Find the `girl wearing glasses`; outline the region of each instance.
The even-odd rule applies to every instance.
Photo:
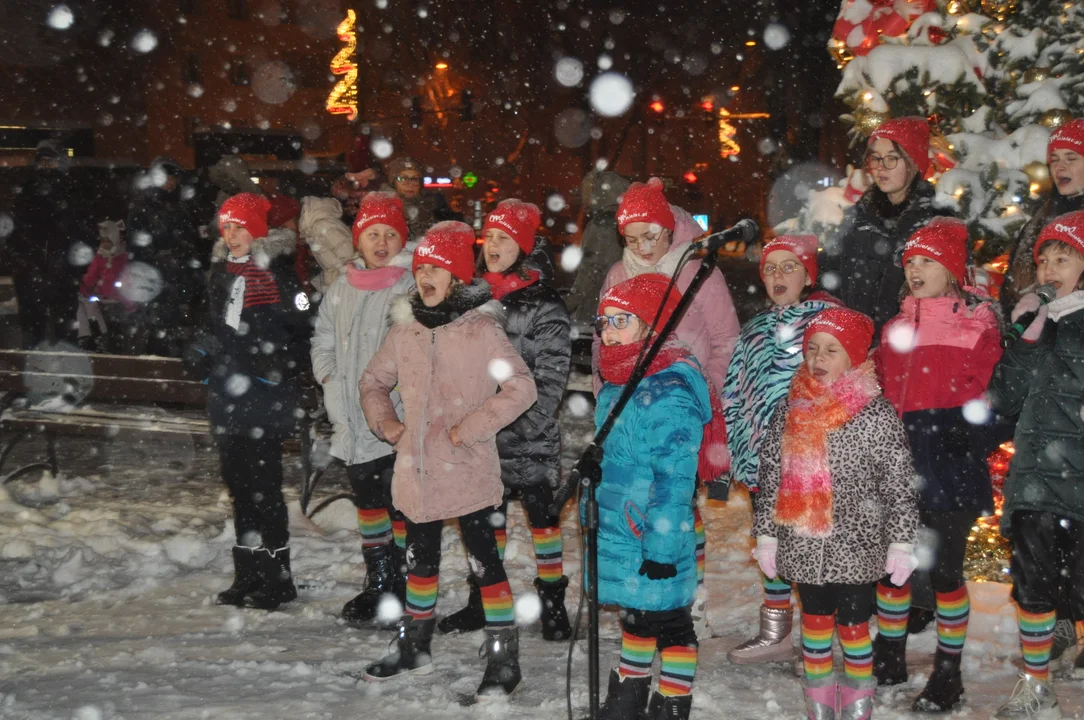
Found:
[[[535,205],[515,199],[504,200],[488,215],[483,228],[484,244],[482,250],[483,278],[506,312],[505,331],[513,347],[523,359],[535,380],[539,400],[496,436],[506,500],[514,495],[521,499],[529,523],[535,554],[537,573],[534,584],[541,600],[542,638],[552,641],[567,640],[571,631],[563,600],[569,579],[563,573],[563,546],[559,514],[550,512],[559,483],[561,442],[558,414],[567,383],[571,355],[570,318],[559,294],[548,281],[550,266],[541,242],[536,249],[535,233],[541,222],[541,212]],[[439,621],[438,630],[443,633],[480,630],[485,624],[481,592],[477,582],[471,582],[467,607]],[[495,530],[502,559],[506,536],[504,507]]]
[[[599,555],[598,588],[600,603],[619,606],[623,634],[619,667],[610,673],[608,694],[598,717],[610,720],[639,717],[685,719],[689,718],[698,644],[690,609],[697,592],[697,564],[693,509],[698,465],[710,464],[717,449],[710,438],[722,436],[722,419],[695,358],[686,345],[671,336],[654,359],[603,447],[602,478],[597,491],[599,519],[598,549]],[[603,294],[595,323],[602,341],[598,367],[605,383],[598,395],[595,425],[602,425],[627,383],[642,351],[673,313],[681,296],[677,291],[666,296],[669,277],[649,272],[618,284]],[[661,674],[645,717],[655,651],[661,655]]]
[[[802,362],[802,338],[805,327],[816,313],[838,302],[822,291],[813,292],[818,272],[817,260],[818,240],[814,235],[779,236],[764,246],[759,270],[772,306],[753,317],[743,328],[728,369],[723,395],[729,448],[732,458],[730,480],[747,486],[754,509],[759,498],[757,478],[760,446],[777,407],[788,391],[792,378]],[[729,652],[727,658],[736,665],[790,660],[795,653],[790,638],[792,629],[791,586],[786,579],[763,576],[764,601],[760,609],[759,634]]]
[[[904,273],[897,261],[908,236],[935,216],[949,213],[933,207],[934,187],[924,179],[929,165],[929,127],[925,118],[905,117],[886,121],[871,134],[866,151],[866,171],[875,182],[849,211],[834,235],[826,241],[820,264],[823,285],[846,306],[870,316],[874,321],[877,331],[899,311],[898,296],[904,281]]]

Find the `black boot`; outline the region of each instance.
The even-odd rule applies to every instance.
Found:
[[[692,695],[670,696],[664,696],[655,691],[651,698],[647,716],[647,720],[688,720],[691,711]]]
[[[514,627],[501,627],[499,628],[485,628],[486,640],[482,650],[487,658],[487,665],[481,682],[476,692],[476,698],[482,700],[487,698],[504,697],[512,694],[520,684],[522,676],[518,660],[519,652],[518,629]]]
[[[923,608],[912,606],[909,612],[907,630],[908,634],[917,634],[923,632],[935,620],[935,611]]]
[[[467,578],[470,585],[468,604],[463,609],[441,619],[437,626],[438,631],[443,634],[469,632],[485,628],[485,618],[480,589],[476,579],[472,575]]]
[[[259,549],[243,546],[233,546],[232,553],[234,568],[234,580],[232,585],[226,590],[217,595],[216,604],[225,605],[241,606],[245,595],[255,590],[260,586],[262,581],[257,566],[257,560],[254,553]]]
[[[386,595],[394,595],[397,588],[396,577],[397,571],[394,565],[393,543],[382,546],[362,548],[366,564],[366,579],[365,590],[344,605],[342,612],[342,619],[351,624],[362,624],[369,623],[376,619],[381,600]],[[394,627],[394,620],[384,622],[386,627]],[[400,599],[400,608],[395,614],[396,621],[402,609]]]
[[[547,641],[560,641],[567,640],[571,634],[571,628],[564,604],[565,592],[568,585],[568,577],[562,576],[558,581],[547,583],[536,577],[534,583],[541,601],[541,619],[543,639]]]
[[[290,567],[290,547],[286,546],[277,550],[262,548],[255,552],[261,581],[260,587],[244,596],[243,603],[244,607],[267,610],[276,610],[280,605],[296,599],[297,595]]]
[[[878,685],[887,686],[906,683],[908,679],[905,654],[907,637],[888,639],[879,633],[873,641],[873,673],[877,680]]]
[[[436,623],[435,619],[417,621],[407,614],[399,619],[397,636],[393,643],[395,647],[384,658],[368,667],[364,679],[373,682],[381,682],[413,674],[429,674],[433,669],[431,654],[431,642]]]
[[[948,654],[938,649],[935,654],[934,669],[924,689],[912,704],[912,710],[916,712],[937,713],[949,712],[961,701],[964,692],[960,667],[961,654]]]
[[[611,670],[606,698],[599,710],[598,720],[645,720],[645,714],[651,683],[651,677],[629,678],[622,679],[617,670]]]

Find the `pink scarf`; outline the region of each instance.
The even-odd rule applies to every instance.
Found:
[[[347,281],[354,288],[364,291],[373,291],[386,289],[392,287],[407,271],[405,267],[387,266],[382,268],[370,269],[358,268],[351,263],[347,268]]]

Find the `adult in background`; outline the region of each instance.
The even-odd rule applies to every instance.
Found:
[[[868,142],[865,158],[866,169],[875,182],[848,212],[835,234],[825,242],[820,264],[823,286],[847,307],[867,315],[874,320],[876,337],[885,323],[899,311],[899,294],[904,282],[904,273],[899,261],[906,239],[934,216],[949,214],[933,207],[934,187],[923,178],[929,166],[929,126],[924,118],[904,117],[886,121],[873,132]]]
[[[571,290],[564,300],[573,322],[579,326],[592,324],[597,310],[597,301],[607,273],[612,266],[622,258],[622,240],[618,231],[616,217],[621,197],[631,184],[628,180],[612,171],[592,171],[582,180],[581,191],[585,221],[581,243],[582,256]]]
[[[428,229],[438,222],[453,219],[458,219],[448,206],[444,196],[438,192],[424,190],[424,169],[419,163],[408,157],[400,157],[388,163],[387,173],[390,186],[381,189],[394,191],[402,200],[412,240],[419,241]]]

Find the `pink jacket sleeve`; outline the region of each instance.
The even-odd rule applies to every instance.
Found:
[[[368,364],[359,381],[360,400],[363,412],[369,427],[377,437],[384,439],[378,429],[381,422],[388,420],[400,420],[391,398],[391,393],[398,383],[399,377],[398,345],[397,338],[402,331],[399,326],[392,326],[381,345]]]
[[[81,296],[89,298],[94,292],[95,287],[101,277],[105,264],[105,258],[96,254],[93,261],[88,268],[82,280],[79,291]]]
[[[534,379],[525,363],[513,347],[502,329],[494,322],[486,325],[478,340],[490,362],[490,374],[496,376],[500,391],[487,399],[482,405],[471,412],[458,424],[458,435],[463,444],[468,447],[493,438],[499,430],[510,424],[537,401],[537,391]]]
[[[710,359],[705,362],[704,370],[711,381],[716,392],[720,392],[725,382],[726,373],[740,333],[740,325],[732,298],[722,272],[717,269],[710,275],[689,309],[689,313],[697,313],[706,319],[709,345],[711,349]]]

